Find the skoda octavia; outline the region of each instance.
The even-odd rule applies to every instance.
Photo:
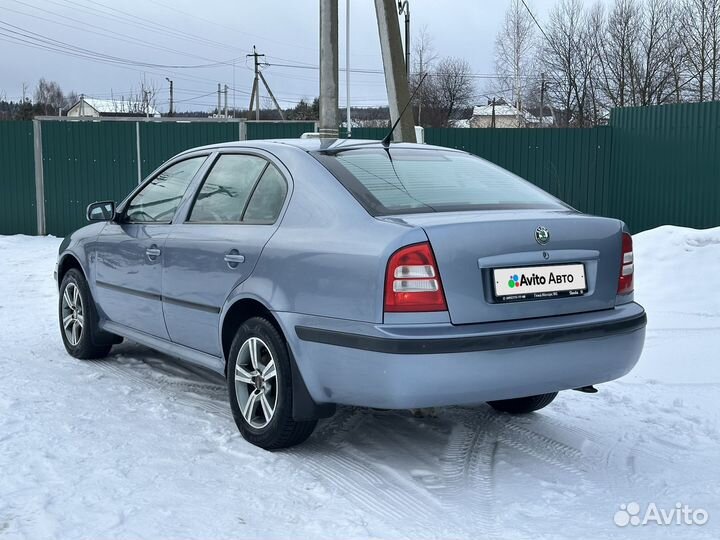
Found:
[[[297,444],[309,437],[318,419],[332,415],[337,404],[396,409],[487,403],[506,413],[527,413],[547,406],[562,389],[596,390],[592,385],[618,378],[633,368],[643,349],[646,319],[643,308],[633,301],[633,257],[631,237],[622,221],[582,214],[515,175],[466,152],[424,145],[303,139],[219,144],[186,151],[165,163],[117,205],[109,200],[88,206],[89,224],[62,241],[57,266],[60,330],[65,347],[72,356],[83,359],[104,357],[123,337],[225,375],[232,412],[240,432],[250,442],[268,450]]]

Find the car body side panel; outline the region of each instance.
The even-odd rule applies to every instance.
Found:
[[[170,338],[173,342],[217,356],[222,356],[221,342],[218,338],[221,311],[231,291],[250,276],[266,243],[275,230],[275,226],[261,225],[187,224],[175,224],[164,248],[163,287],[163,309]],[[224,258],[227,253],[242,256],[242,262],[226,262]]]

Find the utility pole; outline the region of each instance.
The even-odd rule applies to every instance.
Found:
[[[320,50],[319,64],[320,68],[319,109],[319,137],[324,138],[338,138],[338,74],[339,70],[338,53],[338,0],[320,0],[320,22],[319,26]]]
[[[543,124],[544,116],[545,89],[545,74],[543,71],[541,74],[541,80],[540,103],[540,115],[539,122],[541,126]]]
[[[284,120],[284,115],[281,108],[264,76],[260,70],[260,67],[268,65],[267,63],[259,61],[259,58],[266,56],[263,54],[259,54],[254,45],[253,49],[253,53],[245,56],[254,57],[254,71],[255,75],[250,100],[249,114],[251,114],[255,108],[256,121],[260,119],[260,82],[264,85],[270,97],[282,120]]]
[[[169,116],[174,116],[174,94],[173,81],[170,79],[166,77],[166,79],[169,83],[169,98],[170,96],[169,105]]]
[[[408,77],[405,69],[399,23],[394,0],[375,0],[376,14],[381,47],[391,120],[392,124],[400,117],[401,113],[410,100]],[[407,107],[393,135],[395,141],[416,142],[412,107]]]
[[[346,0],[346,127],[347,137],[351,138],[352,127],[351,122],[350,88],[350,0]]]
[[[256,121],[260,119],[260,97],[259,93],[260,73],[259,67],[260,67],[259,57],[263,57],[266,55],[258,53],[255,46],[253,46],[253,53],[246,55],[248,57],[252,56],[254,60],[254,80],[250,100],[249,113],[252,113],[254,107],[255,111]]]
[[[224,86],[224,117],[228,119],[228,86],[226,83]]]
[[[495,112],[496,98],[492,98],[492,105],[491,124],[490,128],[495,128],[496,126],[496,116]]]
[[[409,81],[410,75],[410,9],[408,0],[398,0],[398,7],[399,15],[405,15],[405,54],[406,74]]]
[[[217,88],[217,103],[216,116],[220,116],[221,112],[221,83],[218,83]]]

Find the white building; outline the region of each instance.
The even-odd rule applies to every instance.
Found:
[[[132,101],[128,100],[106,100],[90,98],[82,96],[67,112],[67,117],[104,117],[121,116],[125,117],[130,116],[143,117],[147,116],[154,117],[161,117],[160,113],[153,107],[143,102]]]
[[[470,127],[475,128],[488,128],[492,127],[503,128],[534,127],[540,125],[540,119],[527,111],[520,111],[515,107],[511,105],[503,103],[504,104],[491,104],[474,107],[472,116],[469,120]],[[546,118],[543,123],[547,123]]]

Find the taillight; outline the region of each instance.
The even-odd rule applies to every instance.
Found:
[[[391,256],[387,267],[385,289],[385,303],[384,308],[386,312],[415,312],[446,311],[447,307],[435,259],[429,243],[425,242],[404,247],[397,251]]]
[[[622,254],[620,275],[618,285],[618,294],[627,294],[633,291],[633,276],[634,272],[633,253],[633,246],[631,234],[623,233],[622,238]]]

